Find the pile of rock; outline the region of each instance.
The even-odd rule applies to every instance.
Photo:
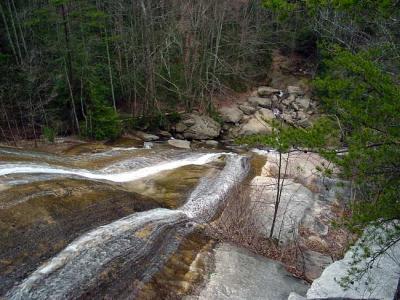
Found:
[[[139,131],[134,134],[144,141],[154,141],[160,138],[169,139],[172,135],[179,140],[193,140],[210,141],[221,137],[224,139],[233,139],[238,137],[259,134],[270,134],[272,130],[271,124],[273,120],[280,120],[292,126],[305,128],[311,126],[313,117],[317,110],[317,106],[316,102],[311,100],[300,87],[294,86],[288,86],[284,91],[265,86],[259,88],[253,92],[246,102],[229,106],[223,106],[218,109],[220,115],[223,122],[222,127],[221,124],[209,116],[195,112],[182,114],[182,120],[175,125],[170,132],[159,131],[157,136]]]
[[[262,134],[267,134],[271,132],[271,128],[270,121],[274,119],[280,119],[293,126],[306,128],[311,125],[312,115],[314,115],[317,107],[316,103],[306,96],[304,91],[300,87],[294,86],[288,86],[285,91],[280,90],[270,87],[259,87],[243,104],[220,108],[219,112],[224,122],[223,131],[225,138],[234,138],[245,135]]]

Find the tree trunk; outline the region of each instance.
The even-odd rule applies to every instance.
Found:
[[[104,29],[106,48],[107,58],[109,74],[110,84],[111,91],[112,97],[113,107],[115,112],[117,111],[116,104],[114,89],[113,79],[112,72],[111,61],[109,47],[107,32],[106,26]]]
[[[281,193],[280,192],[281,188],[280,184],[282,167],[282,154],[279,150],[279,156],[278,175],[278,180],[277,187],[276,198],[275,202],[273,219],[270,231],[270,236],[268,237],[272,238],[273,236],[276,219],[279,207]]]

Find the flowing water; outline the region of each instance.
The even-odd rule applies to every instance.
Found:
[[[161,270],[168,281],[182,273],[183,265],[168,273],[165,269],[184,246],[190,264],[194,257],[187,245],[204,246],[203,239],[193,239],[201,225],[213,219],[232,188],[246,177],[250,167],[248,156],[218,151],[192,151],[172,149],[163,145],[148,149],[140,147],[120,147],[102,146],[90,152],[90,145],[86,144],[56,154],[7,148],[0,148],[0,295],[8,299],[76,299],[80,298],[115,299],[149,298],[149,283],[157,289],[156,279]]]

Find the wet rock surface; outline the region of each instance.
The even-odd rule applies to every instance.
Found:
[[[144,283],[137,296],[140,299],[179,299],[190,298],[190,295],[196,292],[196,286],[201,285],[205,278],[208,277],[212,263],[212,250],[217,242],[203,235],[201,229],[196,229],[185,237],[176,252],[168,260],[157,274],[149,281]]]
[[[223,168],[223,161],[218,163],[216,162],[212,167],[208,166],[186,166],[173,171],[164,172],[153,177],[125,184],[124,186],[130,191],[132,191],[148,197],[169,208],[175,209],[184,204],[190,194],[202,178],[210,177],[218,170]]]
[[[66,246],[70,242],[84,232],[136,212],[147,210],[161,206],[156,201],[134,193],[124,191],[115,186],[101,183],[72,179],[63,179],[40,182],[12,187],[0,194],[0,283],[0,294],[4,293],[17,281],[23,278],[37,267],[39,263],[55,254]]]
[[[16,160],[23,151],[2,156],[14,158],[0,163],[0,171],[3,190],[0,196],[0,279],[2,283],[0,294],[11,299],[84,299],[101,298],[124,299],[134,297],[147,298],[160,293],[159,288],[169,289],[168,295],[187,295],[194,285],[200,282],[205,276],[200,252],[208,253],[209,240],[197,232],[198,224],[213,218],[226,194],[230,192],[234,184],[243,180],[248,170],[248,163],[245,157],[233,154],[222,157],[217,153],[201,153],[173,150],[169,147],[145,150],[128,147],[122,149],[105,145],[102,151],[92,152],[91,146],[85,145],[85,150],[70,156],[74,160],[72,164],[62,156],[53,156],[28,151],[21,161]],[[67,167],[87,164],[88,159],[94,168],[99,160],[102,169],[79,169]],[[104,157],[112,157],[112,163],[105,167]]]
[[[215,267],[204,287],[200,291],[198,296],[193,296],[186,299],[213,299],[217,300],[224,299],[281,300],[286,300],[292,290],[304,296],[308,288],[308,284],[294,277],[286,271],[280,263],[273,261],[261,256],[255,255],[245,249],[223,243],[214,248],[214,261]]]

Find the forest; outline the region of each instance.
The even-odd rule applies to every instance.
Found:
[[[12,1],[1,2],[1,73],[10,75],[1,77],[1,117],[2,139],[35,138],[46,132],[61,135],[77,134],[97,139],[112,138],[119,134],[123,126],[134,126],[137,119],[144,116],[157,122],[163,113],[191,109],[195,107],[212,112],[211,98],[225,87],[243,90],[253,81],[262,78],[267,70],[258,66],[267,66],[273,42],[272,33],[271,13],[260,9],[258,1],[239,2],[221,1],[178,1],[174,0],[158,1],[149,0],[133,1]]]
[[[53,140],[58,136],[76,136],[88,140],[114,140],[126,132],[138,129],[146,131],[171,130],[171,125],[179,121],[182,113],[196,111],[220,122],[221,118],[216,107],[217,100],[228,94],[239,95],[265,83],[269,75],[274,53],[279,50],[284,55],[301,57],[309,76],[313,97],[319,101],[322,119],[309,129],[279,129],[273,134],[245,138],[239,142],[270,146],[282,152],[298,149],[319,153],[340,167],[342,177],[352,184],[351,212],[343,218],[345,225],[358,235],[371,223],[387,230],[380,240],[387,249],[400,241],[400,199],[398,189],[400,185],[400,1],[396,0],[116,0],[2,0],[0,6],[0,141],[15,146],[22,140]],[[380,255],[365,249],[362,255],[376,257]]]

